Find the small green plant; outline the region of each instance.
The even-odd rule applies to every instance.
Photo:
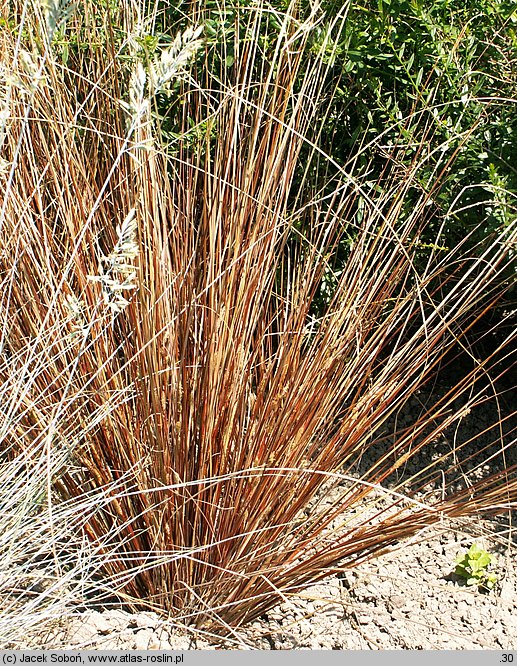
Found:
[[[467,585],[476,585],[481,589],[488,590],[492,589],[497,581],[497,575],[492,572],[488,572],[487,569],[492,560],[492,556],[473,542],[470,548],[465,554],[459,555],[456,559],[456,565],[455,574],[464,579]]]

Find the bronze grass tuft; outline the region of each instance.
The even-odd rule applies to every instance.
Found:
[[[204,17],[193,17],[193,28],[168,56],[153,61],[170,87],[171,111],[180,138],[164,147],[154,118],[156,81],[130,41],[116,42],[109,22],[132,34],[136,24],[127,6],[120,17],[105,16],[85,0],[66,27],[83,36],[84,46],[61,63],[55,41],[50,47],[36,38],[25,46],[40,70],[37,85],[11,85],[2,151],[0,231],[2,444],[4,460],[24,460],[29,469],[48,461],[48,489],[39,511],[56,514],[55,530],[71,524],[87,553],[80,574],[131,603],[171,614],[179,622],[228,630],[254,619],[288,593],[343,567],[351,567],[445,517],[506,510],[517,501],[516,464],[473,479],[462,491],[442,485],[439,467],[431,461],[415,476],[388,488],[387,479],[413,456],[423,456],[440,433],[463,417],[455,398],[468,393],[468,406],[484,400],[475,380],[489,373],[495,353],[483,360],[455,388],[379,452],[373,435],[437,370],[451,350],[464,341],[465,332],[503,295],[516,225],[507,226],[478,257],[465,244],[443,251],[439,233],[426,265],[417,260],[420,233],[429,220],[430,201],[440,186],[440,172],[426,190],[418,180],[426,156],[424,139],[409,170],[396,161],[403,144],[391,148],[378,182],[372,184],[353,160],[342,168],[318,146],[331,64],[306,48],[312,24],[301,23],[292,7],[282,18],[267,58],[260,56],[260,29],[267,17],[265,4],[249,12],[245,38],[235,32],[234,65],[209,74],[204,67],[215,47],[195,30]],[[14,33],[1,35],[5,63],[21,80],[25,79]],[[340,273],[332,257],[347,238],[348,250]],[[58,567],[65,548],[58,538],[49,549]],[[182,60],[168,79],[163,69],[180,52]],[[384,487],[386,500],[373,512],[367,509]],[[515,338],[512,332],[496,351],[501,356]],[[368,470],[358,474],[356,464],[369,454]],[[408,121],[430,132],[425,116]],[[440,494],[413,494],[434,484]],[[332,490],[332,504],[317,501]],[[323,300],[322,284],[335,283]],[[449,455],[462,459],[461,446]]]

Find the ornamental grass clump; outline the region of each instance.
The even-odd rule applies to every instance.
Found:
[[[207,16],[197,16],[169,47],[150,55],[143,51],[145,21],[126,4],[117,18],[86,2],[57,24],[81,38],[80,48],[68,49],[64,65],[59,40],[37,39],[39,24],[28,7],[17,7],[18,30],[2,33],[4,108],[0,210],[1,330],[2,454],[5,470],[26,459],[46,466],[45,500],[26,508],[50,523],[39,576],[46,581],[66,569],[67,601],[83,587],[118,594],[125,603],[169,614],[179,623],[227,632],[255,618],[290,593],[329,574],[371,558],[444,517],[509,510],[517,500],[516,464],[502,439],[491,472],[464,474],[461,445],[450,451],[451,475],[442,483],[443,457],[393,485],[387,481],[412,458],[423,458],[439,435],[487,397],[475,382],[512,349],[513,330],[452,389],[384,447],[375,447],[375,434],[438,369],[458,345],[468,347],[467,332],[506,293],[515,239],[515,221],[506,225],[476,254],[466,239],[453,248],[443,248],[433,200],[448,165],[441,164],[430,184],[418,179],[427,158],[425,141],[416,149],[410,168],[397,159],[405,140],[387,150],[378,137],[382,176],[371,183],[368,169],[359,169],[361,150],[342,166],[317,144],[331,87],[332,59],[306,47],[319,13],[302,20],[291,6],[264,43],[270,14],[261,2],[248,9],[240,32],[232,32],[232,63],[217,60],[218,47],[201,31]],[[39,76],[37,85],[21,87],[20,36],[24,34]],[[421,233],[435,223],[437,238],[422,262]],[[456,397],[466,394],[468,402],[458,410]],[[77,568],[71,553],[86,552]],[[424,113],[408,122],[431,122]],[[367,470],[358,472],[359,461],[368,458]],[[63,538],[73,525],[73,541]]]

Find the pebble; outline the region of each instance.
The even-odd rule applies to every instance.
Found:
[[[134,624],[139,628],[155,628],[161,624],[160,619],[155,615],[148,613],[143,612],[138,614],[134,618]]]
[[[390,599],[390,603],[393,608],[395,608],[399,609],[406,605],[406,601],[406,597],[405,597],[401,595],[392,595]]]
[[[503,602],[510,603],[517,603],[517,598],[515,592],[515,587],[512,582],[509,578],[505,578],[502,583],[500,591],[500,597]]]
[[[151,650],[160,648],[160,641],[152,629],[142,629],[135,634],[135,649],[140,650]]]

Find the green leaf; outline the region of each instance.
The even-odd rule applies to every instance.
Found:
[[[488,553],[484,552],[483,552],[478,556],[477,563],[477,564],[480,569],[484,569],[485,568],[489,565],[491,561],[491,557]]]

